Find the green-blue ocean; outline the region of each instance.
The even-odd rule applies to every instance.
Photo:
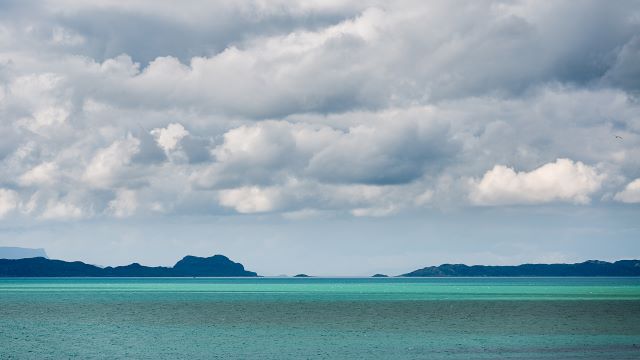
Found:
[[[54,278],[8,279],[0,279],[0,359],[480,359],[640,359],[640,278],[243,278]]]

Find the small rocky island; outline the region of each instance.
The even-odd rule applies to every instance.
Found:
[[[18,259],[0,259],[0,277],[254,277],[259,276],[254,272],[245,270],[242,264],[234,262],[222,255],[216,255],[209,257],[186,256],[171,267],[149,267],[134,263],[126,266],[108,267],[103,268],[78,261],[72,262],[57,260],[52,260],[42,257],[38,257]]]
[[[385,278],[389,276],[387,275],[378,273],[376,274],[375,274],[371,277],[378,278]]]
[[[295,275],[292,277],[299,278],[307,278],[312,276],[302,273],[300,274]]]

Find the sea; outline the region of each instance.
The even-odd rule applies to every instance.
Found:
[[[38,278],[18,279],[2,278],[0,282],[0,359],[618,359],[640,359],[640,279],[636,278]]]

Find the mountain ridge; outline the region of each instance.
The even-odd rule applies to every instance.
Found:
[[[100,267],[79,261],[70,262],[40,257],[35,257],[19,259],[0,259],[0,277],[258,277],[257,273],[246,270],[242,264],[233,261],[223,255],[216,254],[210,257],[200,257],[188,255],[177,261],[173,267],[165,267],[161,266],[153,267],[145,266],[135,262],[129,265]],[[579,263],[569,264],[529,264],[498,266],[494,265],[443,264],[438,266],[429,266],[399,275],[397,277],[541,277],[545,276],[554,277],[587,276],[640,276],[640,260],[620,260],[613,262],[609,262],[598,260],[590,260]],[[303,273],[296,277],[306,277]]]
[[[257,277],[257,273],[245,270],[243,265],[232,261],[224,255],[216,255],[209,257],[198,257],[188,255],[181,259],[172,267],[150,267],[134,263],[125,266],[107,267],[102,268],[79,261],[70,262],[39,257],[16,259],[0,259],[0,277],[195,277],[199,276],[210,277]]]
[[[529,264],[498,266],[484,265],[444,264],[437,266],[430,266],[399,275],[401,277],[504,277],[548,276],[552,277],[575,276],[640,276],[640,260],[619,260],[612,263],[598,260],[588,260],[580,263],[566,264],[559,263],[557,264]]]

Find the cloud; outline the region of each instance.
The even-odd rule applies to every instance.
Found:
[[[266,35],[285,34],[299,28],[316,28],[328,25],[349,17],[368,6],[367,2],[336,2],[308,1],[300,2],[278,1],[266,3],[259,1],[248,1],[241,3],[230,1],[190,1],[179,6],[165,1],[155,1],[151,7],[147,1],[129,1],[125,4],[117,1],[103,1],[89,5],[76,1],[44,1],[39,5],[22,3],[3,7],[4,22],[12,24],[17,16],[23,21],[30,21],[32,25],[30,40],[43,40],[51,44],[52,51],[66,50],[70,46],[81,55],[93,58],[108,58],[124,53],[130,54],[139,61],[146,63],[162,55],[171,54],[185,61],[194,56],[212,54],[222,51],[228,44]],[[60,50],[60,45],[67,45]]]
[[[539,204],[557,201],[562,202],[569,202],[577,204],[587,204],[590,200],[589,196],[600,188],[605,176],[598,173],[595,169],[580,162],[575,162],[569,159],[558,159],[554,162],[546,164],[529,172],[516,172],[511,168],[501,165],[497,165],[491,170],[487,171],[480,180],[475,179],[471,181],[471,188],[470,199],[472,203],[479,205]]]
[[[615,63],[607,71],[603,78],[604,82],[616,85],[629,90],[636,92],[640,91],[640,65],[640,35],[636,35],[628,42],[624,45],[616,57]]]
[[[48,220],[75,220],[92,216],[92,210],[87,208],[82,209],[82,193],[70,193],[60,197],[58,194],[54,194],[47,199],[40,216],[41,219]]]
[[[68,29],[59,26],[53,28],[52,33],[51,41],[56,45],[69,46],[76,46],[85,43],[86,39],[82,36]]]
[[[154,129],[150,132],[155,138],[159,146],[167,152],[167,153],[177,148],[181,140],[190,133],[180,124],[176,123],[172,123],[165,128],[160,128]]]
[[[300,180],[291,177],[285,183],[269,186],[248,186],[231,189],[227,189],[219,191],[219,201],[222,206],[231,208],[240,213],[256,213],[277,212],[282,213],[289,218],[295,218],[297,214],[304,214],[326,212],[345,212],[357,217],[378,217],[391,215],[406,209],[412,209],[416,206],[424,206],[426,202],[416,204],[415,199],[421,196],[424,191],[424,184],[418,184],[408,187],[399,185],[326,184],[310,180]]]
[[[57,180],[57,165],[52,162],[46,162],[36,166],[23,174],[19,179],[19,183],[24,186],[50,186],[55,184]]]
[[[223,187],[239,183],[263,185],[285,180],[291,177],[312,179],[322,182],[332,183],[384,185],[409,183],[421,177],[425,171],[438,171],[459,146],[450,137],[447,124],[432,118],[425,112],[426,118],[420,118],[416,111],[399,111],[401,112],[361,114],[368,117],[367,122],[344,129],[338,129],[328,126],[280,121],[270,121],[232,129],[224,134],[224,142],[212,150],[217,162],[193,177],[196,185],[202,187]]]
[[[79,94],[89,94],[99,100],[133,108],[189,108],[203,113],[266,119],[308,112],[332,113],[366,109],[370,110],[483,95],[516,96],[542,84],[555,82],[582,85],[604,81],[609,86],[628,89],[630,85],[621,83],[637,48],[637,22],[625,1],[606,6],[597,2],[584,3],[578,10],[568,2],[558,2],[552,6],[537,6],[527,1],[462,7],[449,2],[437,1],[426,6],[419,2],[385,3],[373,2],[349,2],[323,6],[294,3],[277,10],[258,2],[243,6],[227,3],[202,6],[215,8],[216,20],[226,12],[240,22],[258,18],[249,34],[232,21],[228,24],[230,33],[216,45],[204,39],[215,39],[215,30],[207,27],[212,21],[168,22],[166,16],[182,13],[192,18],[201,18],[199,12],[187,6],[183,9],[149,11],[142,6],[123,7],[112,4],[92,8],[75,4],[64,10],[53,4],[48,10],[58,9],[68,15],[60,20],[55,13],[37,12],[50,23],[88,37],[86,44],[52,59],[60,50],[29,53],[21,44],[10,56],[36,56],[29,66],[15,64],[15,68],[40,67],[69,74]],[[191,35],[199,44],[172,36],[150,35],[154,30]],[[115,11],[126,25],[121,28],[110,22],[96,26]],[[153,38],[163,38],[162,43],[154,44]],[[184,49],[190,42],[197,50]],[[36,37],[22,43],[38,42]]]
[[[448,157],[455,153],[457,145],[451,138],[447,124],[428,117],[424,118],[413,118],[411,112],[394,116],[383,114],[379,115],[378,123],[373,118],[371,123],[352,127],[346,133],[341,133],[328,145],[315,153],[308,163],[307,173],[323,181],[345,183],[380,184],[395,184],[408,183],[421,177],[427,171],[438,171],[440,166],[448,161]]]
[[[15,210],[18,205],[19,199],[18,193],[12,190],[8,189],[0,188],[0,218],[2,218],[14,210]]]
[[[109,188],[118,182],[122,176],[127,176],[126,170],[131,161],[131,158],[138,152],[140,141],[129,135],[126,139],[116,141],[109,146],[105,148],[98,150],[87,166],[84,175],[85,180],[90,184],[98,188]]]
[[[278,205],[279,199],[282,195],[277,189],[269,188],[247,187],[233,189],[221,191],[219,195],[221,205],[234,208],[238,213],[251,213],[266,212],[274,210]]]
[[[380,208],[356,208],[350,211],[355,217],[381,217],[390,215],[396,212],[397,210],[395,206],[391,205],[391,206]]]
[[[635,180],[626,185],[625,189],[615,194],[614,199],[621,202],[628,203],[640,203],[640,179],[635,179]]]
[[[37,219],[81,219],[94,216],[128,217],[138,214],[300,213],[347,214],[354,216],[394,216],[427,208],[454,208],[477,204],[538,204],[552,202],[588,203],[591,198],[603,199],[592,206],[606,206],[611,199],[622,201],[620,179],[637,179],[640,162],[640,109],[634,75],[637,71],[639,18],[633,2],[619,1],[612,5],[590,0],[578,7],[568,0],[543,5],[533,1],[487,2],[466,6],[449,2],[310,1],[285,3],[242,2],[195,2],[179,6],[161,0],[150,7],[146,1],[86,3],[65,0],[37,6],[24,2],[0,5],[0,186],[16,196],[16,216]],[[564,189],[565,181],[578,183],[575,189]]]
[[[135,191],[127,189],[119,189],[116,194],[115,198],[109,202],[108,207],[109,212],[114,216],[119,218],[126,217],[133,215],[137,209],[138,205],[137,197]]]

